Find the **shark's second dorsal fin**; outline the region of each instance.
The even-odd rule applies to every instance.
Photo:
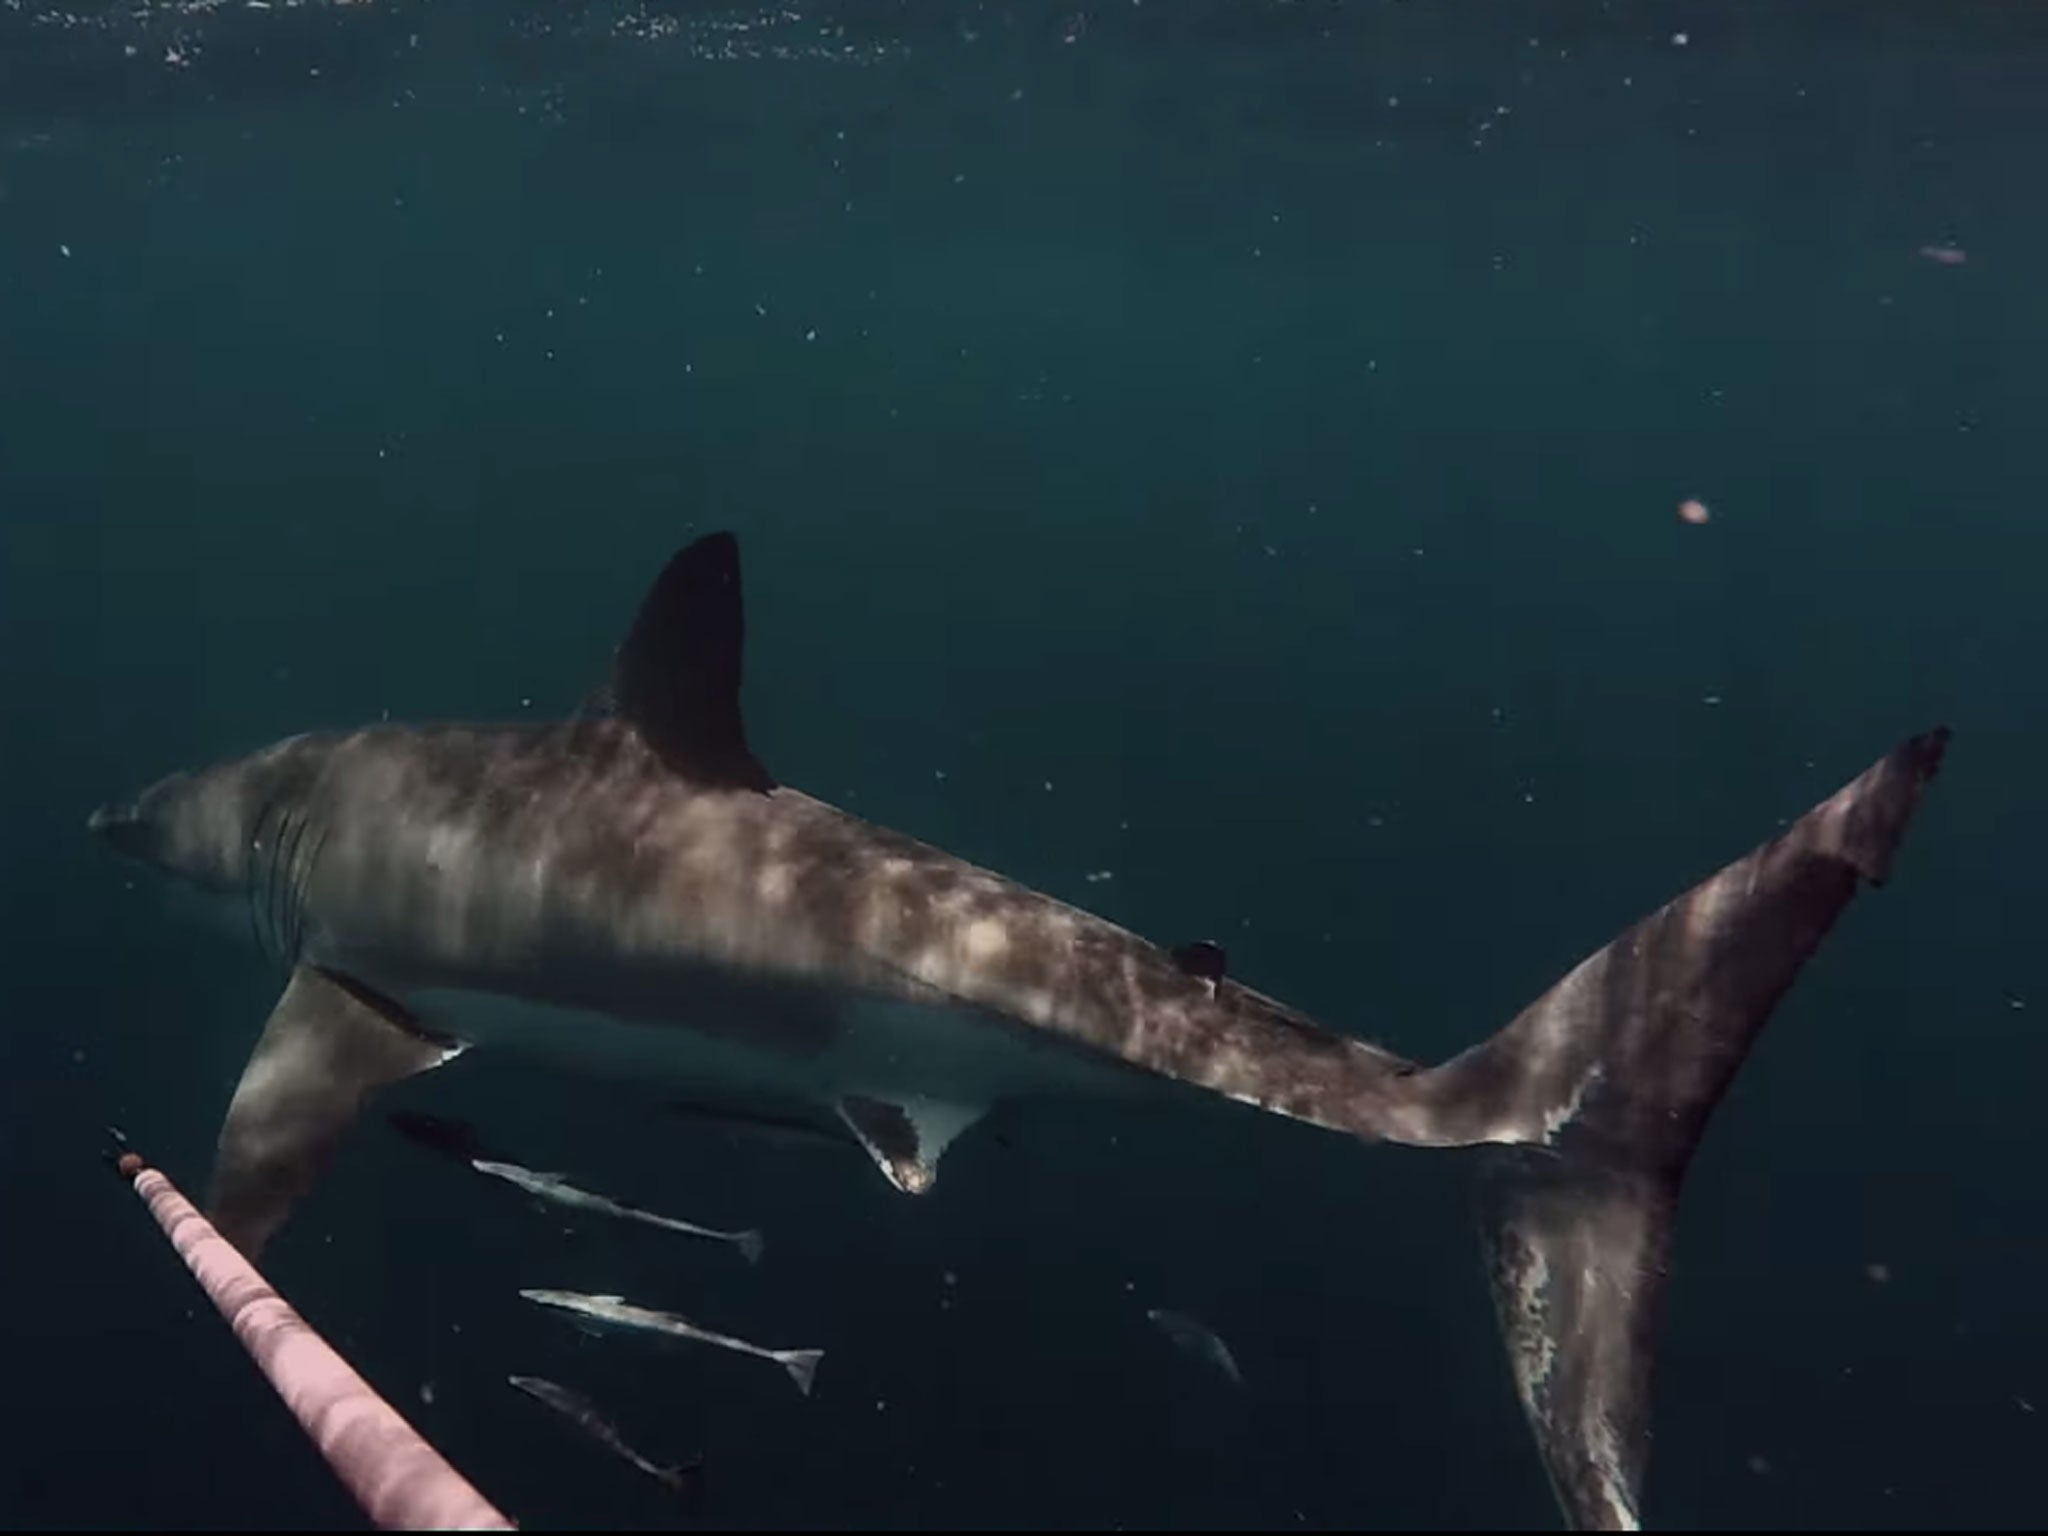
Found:
[[[1184,974],[1209,982],[1213,990],[1225,977],[1227,970],[1227,957],[1224,949],[1213,941],[1201,940],[1176,947],[1170,955],[1177,966]]]
[[[744,644],[744,620],[737,540],[729,531],[702,536],[678,552],[655,580],[616,655],[610,682],[584,709],[610,712],[633,725],[651,749],[675,772],[710,787],[771,791],[776,784],[747,745],[739,700]]]

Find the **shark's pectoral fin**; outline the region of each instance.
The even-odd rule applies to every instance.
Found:
[[[847,1094],[836,1103],[837,1111],[893,1186],[908,1194],[925,1194],[935,1182],[940,1157],[951,1142],[986,1113],[986,1107],[905,1096],[889,1099]]]
[[[463,1048],[460,1043],[428,1032],[404,1008],[350,978],[303,964],[296,968],[247,1064],[221,1130],[209,1199],[210,1213],[221,1233],[252,1259],[282,1223],[294,1201],[309,1190],[330,1163],[365,1098],[377,1088],[445,1063]]]

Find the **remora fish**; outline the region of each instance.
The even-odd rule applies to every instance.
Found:
[[[1519,1396],[1565,1514],[1576,1525],[1633,1526],[1647,1457],[1655,1328],[1678,1189],[1709,1117],[1771,1011],[1863,881],[1880,882],[1949,737],[1945,728],[1906,741],[1782,832],[1598,948],[1497,1033],[1433,1068],[1328,1028],[1231,977],[1216,945],[1158,947],[1123,928],[776,782],[748,747],[740,707],[743,619],[736,540],[716,533],[681,550],[658,577],[615,657],[610,681],[577,718],[548,723],[397,725],[297,736],[244,757],[162,780],[130,804],[101,807],[89,824],[117,850],[247,906],[251,926],[291,973],[226,1114],[216,1158],[211,1213],[234,1243],[256,1253],[331,1159],[367,1094],[482,1042],[517,1040],[593,1069],[664,1074],[702,1094],[722,1084],[841,1117],[899,1189],[929,1189],[944,1147],[995,1099],[1173,1081],[1365,1140],[1489,1150],[1485,1227],[1498,1310]]]
[[[386,1116],[392,1125],[416,1143],[455,1159],[478,1172],[508,1182],[537,1197],[574,1208],[733,1244],[752,1264],[760,1262],[765,1240],[757,1229],[728,1232],[649,1212],[573,1186],[558,1175],[531,1170],[488,1148],[474,1127],[462,1120],[397,1109]]]
[[[1189,1315],[1164,1308],[1148,1308],[1147,1315],[1177,1346],[1214,1366],[1236,1384],[1242,1385],[1242,1376],[1232,1353],[1222,1339],[1209,1327]]]
[[[520,1294],[523,1298],[600,1322],[697,1341],[781,1364],[803,1395],[810,1395],[815,1374],[825,1352],[821,1349],[771,1349],[703,1328],[674,1313],[637,1306],[616,1295],[599,1295],[552,1289],[522,1289]]]
[[[573,1208],[730,1243],[752,1263],[759,1263],[763,1249],[763,1236],[758,1230],[728,1231],[705,1227],[679,1219],[652,1213],[573,1186],[555,1174],[538,1172],[506,1162],[476,1159],[470,1165],[479,1172],[508,1182],[538,1197]]]
[[[509,1374],[508,1384],[545,1404],[594,1439],[680,1496],[691,1497],[697,1492],[701,1478],[701,1457],[676,1466],[663,1466],[649,1461],[626,1443],[615,1428],[585,1396],[546,1379]]]

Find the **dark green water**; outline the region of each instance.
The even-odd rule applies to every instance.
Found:
[[[83,832],[86,811],[163,773],[317,725],[568,710],[597,676],[652,571],[691,532],[737,528],[749,567],[751,736],[780,777],[1167,940],[1213,933],[1255,985],[1428,1061],[1481,1037],[1626,923],[1758,841],[1909,733],[1946,720],[1957,739],[1888,889],[1861,898],[1794,989],[1715,1122],[1687,1192],[1671,1293],[1647,1515],[1658,1525],[2040,1525],[2048,1414],[2040,875],[2044,697],[2048,16],[2025,4],[839,4],[777,11],[452,2],[104,13],[32,0],[0,11],[0,829],[8,1380],[0,1524],[300,1526],[359,1519],[135,1206],[94,1159],[110,1118],[196,1192],[224,1104],[276,987],[254,954],[183,926]],[[580,1081],[476,1056],[398,1093],[629,1199],[769,1231],[768,1263],[532,1210],[367,1125],[266,1259],[278,1285],[502,1505],[530,1525],[662,1524],[674,1507],[502,1383],[518,1371],[589,1391],[650,1455],[705,1454],[710,1524],[1540,1526],[1555,1520],[1498,1351],[1457,1157],[1372,1149],[1250,1115],[1121,1123],[1099,1110],[1008,1117],[958,1146],[925,1201],[896,1197],[857,1159],[736,1145]],[[771,1343],[828,1347],[814,1401],[754,1361],[583,1338],[516,1299],[532,1285],[623,1291]],[[1234,1393],[1144,1322],[1153,1304],[1193,1311],[1228,1338],[1247,1379]]]

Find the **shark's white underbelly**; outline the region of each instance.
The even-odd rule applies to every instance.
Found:
[[[1135,1075],[1119,1064],[1099,1061],[1064,1043],[968,1010],[850,997],[841,1002],[829,1038],[805,1048],[751,1041],[728,1020],[716,1031],[622,1019],[614,1014],[465,989],[441,987],[408,991],[406,1000],[430,1026],[480,1047],[508,1050],[601,1077],[756,1104],[770,1099],[830,1108],[849,1094],[901,1103],[914,1100],[978,1111],[1002,1099],[1109,1094],[1133,1088]]]

